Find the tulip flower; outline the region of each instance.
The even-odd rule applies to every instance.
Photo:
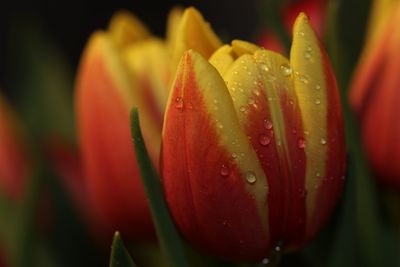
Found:
[[[91,36],[82,57],[76,88],[76,102],[79,140],[82,157],[85,182],[90,199],[99,217],[98,221],[108,226],[111,233],[118,229],[126,239],[148,239],[154,235],[149,211],[139,175],[139,171],[131,142],[129,116],[131,108],[135,106],[140,110],[144,138],[154,164],[159,161],[159,156],[163,115],[167,98],[171,74],[176,67],[172,64],[186,49],[193,48],[201,52],[207,58],[221,45],[219,40],[199,13],[193,8],[188,8],[183,13],[175,9],[170,18],[169,39],[165,42],[151,35],[144,25],[127,12],[119,13],[112,19],[108,31],[98,31]]]
[[[29,156],[24,139],[22,130],[16,115],[12,109],[0,95],[0,192],[15,201],[21,199],[27,178],[29,177],[31,169]]]
[[[382,181],[395,186],[400,187],[400,167],[398,163],[400,160],[400,127],[397,117],[399,113],[398,101],[400,94],[398,89],[400,86],[400,54],[398,50],[400,43],[400,34],[397,28],[400,21],[400,2],[399,1],[390,9],[385,9],[390,15],[381,17],[383,22],[374,21],[379,27],[373,31],[370,30],[369,41],[365,48],[358,66],[356,70],[350,93],[350,102],[354,110],[358,113],[365,151],[373,169]]]
[[[336,81],[326,54],[312,28],[306,15],[300,14],[295,23],[290,60],[281,55],[242,41],[233,41],[231,46],[225,45],[213,54],[209,61],[194,50],[187,50],[181,59],[171,91],[164,120],[161,163],[161,168],[166,199],[172,215],[183,236],[194,245],[207,252],[225,259],[250,262],[263,259],[271,249],[293,250],[303,245],[313,237],[328,219],[341,192],[344,177],[345,151],[342,117]]]

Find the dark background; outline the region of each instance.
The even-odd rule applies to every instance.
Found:
[[[37,31],[39,29],[48,42],[57,47],[70,67],[75,70],[78,63],[80,54],[89,35],[96,29],[106,27],[108,21],[114,12],[120,9],[126,9],[132,12],[144,22],[156,35],[163,36],[167,14],[171,7],[178,5],[185,7],[193,5],[200,10],[220,36],[227,38],[232,37],[244,39],[251,39],[256,33],[258,29],[258,18],[256,0],[236,1],[228,0],[212,1],[200,0],[196,1],[148,0],[83,1],[74,0],[52,1],[17,1],[1,0],[0,7],[0,88],[7,93],[14,87],[12,80],[18,78],[19,64],[24,63],[19,59],[15,59],[17,47],[22,46],[19,42],[23,41],[25,46],[29,46],[30,38],[24,38],[24,35],[28,35],[30,26]]]

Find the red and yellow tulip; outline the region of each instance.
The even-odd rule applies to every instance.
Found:
[[[145,141],[153,162],[158,164],[164,110],[167,98],[170,79],[183,52],[187,49],[193,48],[200,52],[207,58],[222,44],[199,13],[194,8],[189,8],[182,13],[175,9],[171,14],[167,41],[165,42],[152,36],[146,28],[134,17],[126,12],[119,13],[113,18],[107,31],[98,31],[91,36],[82,57],[76,88],[76,106],[78,125],[78,133],[82,154],[85,181],[88,193],[101,221],[109,227],[111,231],[120,230],[125,238],[143,239],[152,235],[152,224],[143,189],[140,181],[139,172],[131,142],[129,118],[129,112],[133,106],[138,108],[141,116],[142,126]]]
[[[14,200],[18,200],[22,197],[27,179],[29,178],[31,167],[30,157],[27,150],[21,126],[14,112],[2,96],[0,96],[0,193],[6,195]]]
[[[384,0],[375,2],[372,11],[367,43],[356,71],[352,85],[350,97],[350,101],[354,110],[358,113],[364,146],[368,157],[374,170],[382,180],[392,185],[400,187],[400,166],[398,163],[400,160],[400,126],[398,118],[399,111],[398,100],[400,97],[400,77],[399,73],[400,69],[400,55],[399,51],[400,43],[400,33],[397,28],[400,22],[400,1]]]
[[[208,59],[193,50],[186,51],[181,59],[171,91],[164,120],[161,165],[166,199],[175,222],[185,238],[198,247],[212,254],[229,260],[254,261],[264,258],[274,245],[286,250],[296,249],[311,239],[327,220],[333,209],[342,189],[345,167],[345,149],[341,109],[336,81],[326,54],[312,28],[306,15],[300,14],[295,23],[290,60],[281,55],[242,41],[233,41],[231,45],[224,45]]]

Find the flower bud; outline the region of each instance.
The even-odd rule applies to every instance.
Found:
[[[280,246],[286,250],[296,249],[309,241],[324,224],[330,215],[341,192],[344,177],[345,151],[342,117],[336,81],[326,54],[304,14],[300,14],[294,26],[294,34],[290,60],[281,55],[242,41],[233,41],[231,46],[223,46],[208,60],[192,49],[185,52],[180,62],[171,91],[164,122],[161,159],[163,183],[167,201],[173,217],[184,237],[196,246],[212,254],[229,260],[252,261],[262,260],[273,247]]]

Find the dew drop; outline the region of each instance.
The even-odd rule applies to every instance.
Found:
[[[269,264],[269,259],[267,258],[265,258],[262,260],[262,264],[267,265]]]
[[[175,102],[175,106],[178,110],[183,111],[184,103],[183,99],[180,97],[176,97]]]
[[[223,164],[221,167],[220,174],[225,177],[229,175],[230,171],[228,167],[227,166]]]
[[[305,84],[308,84],[309,81],[307,76],[303,75],[300,75],[299,78],[300,81]]]
[[[245,112],[246,110],[247,109],[243,106],[242,106],[239,108],[240,112]]]
[[[327,144],[327,140],[325,138],[321,138],[320,141],[321,144],[323,145]]]
[[[256,176],[254,172],[250,171],[249,170],[246,174],[246,179],[248,183],[252,184],[256,182]]]
[[[320,90],[321,88],[321,87],[318,83],[315,87],[316,90]]]
[[[269,70],[268,66],[264,63],[260,63],[260,68],[266,72],[270,71]]]
[[[280,67],[281,71],[284,76],[290,76],[292,73],[292,69],[289,65],[285,63],[284,65],[283,63]]]
[[[297,36],[302,37],[306,36],[305,35],[305,33],[301,31],[299,31],[298,33],[297,31]]]
[[[232,153],[231,155],[233,159],[235,159],[239,156],[235,153]]]
[[[312,59],[311,58],[311,53],[307,51],[307,52],[304,53],[304,57],[308,60]]]
[[[259,137],[259,143],[263,146],[268,146],[270,143],[271,142],[271,138],[265,134],[260,134]]]
[[[273,125],[271,121],[267,119],[264,119],[264,127],[269,130],[272,129]]]
[[[314,103],[317,105],[318,105],[322,102],[321,101],[318,97],[317,100],[316,98]]]
[[[255,100],[253,98],[249,98],[248,101],[249,106],[250,105],[254,105],[255,104]]]
[[[260,95],[260,91],[256,89],[255,89],[252,91],[254,95],[259,96]],[[255,82],[256,84],[258,83],[256,82]]]
[[[298,141],[298,148],[300,149],[304,149],[305,147],[305,139],[303,138],[299,138]]]

